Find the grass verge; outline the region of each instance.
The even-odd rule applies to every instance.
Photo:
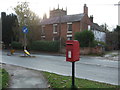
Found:
[[[52,73],[47,72],[43,72],[43,74],[48,80],[49,85],[50,83],[50,88],[71,88],[71,81],[72,83],[71,78],[70,76],[65,76],[59,75]],[[78,88],[109,88],[109,89],[111,88],[115,89],[113,88],[118,88],[118,86],[116,85],[112,85],[104,83],[101,83],[97,82],[84,79],[75,78],[75,87]]]
[[[9,79],[9,75],[7,71],[5,69],[1,69],[0,67],[0,87],[5,88],[9,87],[8,86]]]

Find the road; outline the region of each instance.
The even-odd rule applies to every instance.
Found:
[[[24,57],[19,57],[24,54],[18,53],[14,54],[16,55],[11,56],[7,56],[7,54],[8,53],[4,52],[0,55],[0,62],[4,63],[9,64],[20,66],[33,69],[38,70],[46,71],[58,74],[67,76],[71,76],[71,70],[72,66],[71,62],[66,62],[66,58],[62,56],[45,55],[33,54],[35,56],[34,58]],[[75,64],[76,69],[75,74],[76,77],[85,79],[92,80],[100,82],[103,82],[115,85],[118,85],[118,61],[102,60],[100,59],[102,58],[92,57],[88,57],[82,56],[80,59],[80,61],[77,61]]]

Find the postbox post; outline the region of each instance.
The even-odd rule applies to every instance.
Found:
[[[72,62],[72,88],[75,88],[75,62],[78,61],[79,61],[80,51],[80,47],[78,46],[80,46],[78,41],[74,40],[69,40],[67,41],[66,42],[66,61]]]
[[[72,62],[72,88],[76,87],[75,86],[74,81],[75,83],[75,62]]]

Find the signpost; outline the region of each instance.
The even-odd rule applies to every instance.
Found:
[[[22,29],[23,33],[27,34],[28,33],[28,29],[25,25]]]
[[[75,62],[78,61],[79,61],[80,53],[80,46],[78,41],[74,40],[70,40],[66,41],[66,61],[72,62],[72,88],[75,88],[75,82],[74,84],[75,80],[74,78],[75,76]]]
[[[23,26],[22,30],[24,34],[24,50],[26,50],[27,43],[26,42],[26,35],[28,32],[28,28],[25,26]]]

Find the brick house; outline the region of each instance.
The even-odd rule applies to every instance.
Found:
[[[89,17],[88,16],[88,8],[86,4],[84,4],[83,11],[83,13],[71,15],[67,15],[67,10],[59,9],[60,8],[52,10],[50,12],[50,17],[47,19],[43,19],[41,22],[41,39],[44,40],[50,40],[48,41],[54,40],[52,41],[56,40],[60,40],[58,39],[65,40],[70,40],[74,39],[74,36],[75,32],[80,32],[84,30],[88,30],[92,24],[92,22],[91,22]]]

